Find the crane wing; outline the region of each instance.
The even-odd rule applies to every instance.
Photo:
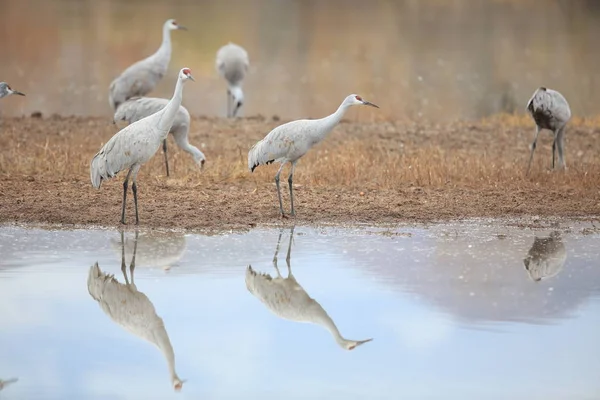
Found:
[[[299,121],[297,121],[293,121],[275,128],[264,138],[251,147],[248,154],[248,167],[251,172],[260,165],[269,164],[273,162],[278,161],[288,153],[292,140],[289,138],[290,134],[290,126]]]

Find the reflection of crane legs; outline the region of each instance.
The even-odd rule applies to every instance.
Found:
[[[130,283],[127,276],[126,269],[125,256],[124,237],[124,233],[121,229],[120,235],[121,235],[122,259],[121,268],[123,275],[125,279],[126,285],[129,285]],[[139,232],[136,228],[135,234],[135,238],[134,245],[133,254],[130,266],[131,284],[135,285],[134,284],[134,276],[135,260],[137,249],[137,245]]]
[[[291,248],[295,226],[292,226],[290,232],[290,236],[287,254],[286,257],[286,262],[288,270],[288,277],[292,275],[290,263],[291,257]],[[275,252],[273,259],[273,264],[279,277],[282,277],[278,268],[277,261],[277,256],[280,248],[280,244],[283,233],[283,227],[280,231]]]

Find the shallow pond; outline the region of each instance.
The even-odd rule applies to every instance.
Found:
[[[473,222],[459,224],[401,228],[394,230],[295,227],[290,252],[291,278],[286,263],[292,230],[266,229],[210,236],[151,231],[127,232],[104,230],[55,231],[14,227],[0,227],[0,379],[19,378],[0,392],[1,399],[153,399],[306,398],[329,399],[594,399],[600,391],[600,235],[582,226],[552,230],[511,228]],[[186,380],[178,394],[173,389],[179,380]],[[135,268],[132,276],[130,266],[135,251]],[[277,267],[272,262],[279,243]]]

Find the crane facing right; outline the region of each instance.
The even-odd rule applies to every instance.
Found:
[[[536,124],[536,133],[531,148],[530,156],[526,175],[530,174],[529,173],[540,130],[545,129],[551,130],[554,135],[554,139],[552,147],[552,168],[555,169],[555,158],[557,148],[558,150],[559,167],[566,169],[564,157],[564,142],[565,128],[567,123],[571,117],[571,111],[568,103],[564,96],[556,90],[540,87],[534,93],[527,105],[527,109],[534,120]]]
[[[280,175],[283,168],[288,161],[292,164],[288,179],[291,207],[290,215],[295,216],[293,192],[293,175],[296,164],[301,157],[316,144],[322,141],[338,124],[348,109],[355,105],[364,105],[379,108],[379,106],[365,100],[360,95],[352,94],[346,97],[334,113],[324,118],[311,120],[304,119],[288,122],[273,129],[266,137],[255,144],[248,153],[248,167],[251,173],[260,165],[267,165],[274,162],[282,163],[275,177],[281,218],[286,218],[283,210],[280,186]]]

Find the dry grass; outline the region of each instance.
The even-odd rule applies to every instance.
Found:
[[[300,185],[374,189],[393,189],[401,186],[442,187],[449,185],[469,188],[500,187],[523,188],[542,185],[556,187],[593,189],[600,183],[600,167],[596,137],[600,132],[600,119],[575,119],[567,135],[567,155],[568,171],[564,173],[550,173],[551,149],[551,134],[541,135],[531,176],[527,178],[524,173],[533,131],[530,120],[526,116],[501,115],[475,123],[457,123],[444,126],[393,122],[367,123],[343,123],[323,142],[305,156],[298,165],[295,180]],[[95,153],[118,129],[103,118],[56,118],[45,120],[25,118],[7,120],[0,141],[0,174],[6,177],[28,176],[62,180],[88,180],[89,162]],[[277,166],[260,167],[251,175],[247,169],[247,149],[279,123],[253,118],[235,121],[202,118],[194,121],[189,141],[204,150],[208,160],[205,169],[200,173],[187,154],[183,152],[169,139],[169,156],[172,173],[169,185],[202,185],[207,183],[272,182]],[[164,167],[162,152],[160,151],[140,172],[140,180],[163,179]]]
[[[297,166],[295,179],[300,199],[309,199],[302,207],[315,207],[311,220],[319,220],[323,209],[313,201],[328,202],[342,193],[347,196],[377,193],[377,197],[364,198],[348,207],[363,207],[355,219],[378,220],[378,214],[439,217],[474,215],[504,215],[530,213],[554,215],[598,215],[600,211],[599,193],[600,169],[597,141],[600,119],[575,119],[568,129],[566,148],[567,172],[553,172],[549,170],[551,159],[551,134],[541,134],[530,176],[524,175],[534,130],[531,121],[524,116],[500,115],[478,122],[460,122],[444,125],[390,121],[366,123],[343,122],[326,140],[308,153]],[[204,150],[208,163],[201,173],[189,155],[183,152],[169,138],[171,177],[166,179],[162,150],[142,168],[138,180],[144,196],[155,196],[158,208],[165,195],[154,195],[158,190],[168,190],[191,201],[213,202],[233,215],[248,213],[259,203],[268,210],[276,207],[273,180],[277,165],[259,167],[252,175],[247,170],[247,149],[279,123],[257,117],[232,121],[208,118],[194,118],[189,141]],[[57,186],[90,196],[110,196],[108,207],[118,209],[121,178],[106,182],[100,192],[94,191],[89,183],[89,163],[95,152],[119,129],[103,118],[57,118],[44,119],[22,118],[5,119],[0,143],[0,178],[3,182],[0,194],[7,202],[14,198],[27,199],[20,191],[31,190],[52,192]],[[242,211],[231,204],[243,196],[248,203]],[[32,206],[28,219],[35,219],[36,208]],[[34,182],[25,189],[17,182]],[[13,212],[22,214],[22,208],[16,207]],[[424,192],[426,197],[410,198]]]

